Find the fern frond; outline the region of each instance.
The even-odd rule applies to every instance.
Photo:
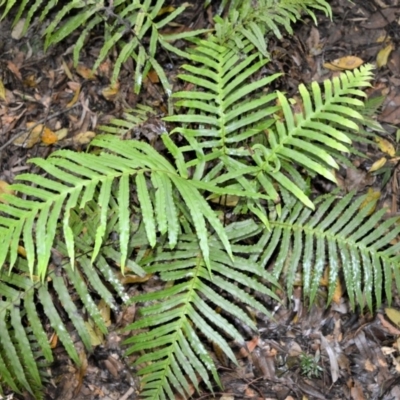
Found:
[[[108,222],[108,211],[113,201],[112,188],[116,184],[120,206],[117,212],[119,223],[116,229],[120,236],[121,255],[120,268],[124,268],[127,257],[127,244],[129,236],[129,228],[127,222],[129,192],[128,177],[136,177],[140,211],[146,218],[146,230],[148,239],[151,245],[155,245],[157,226],[165,233],[165,222],[160,215],[155,221],[154,210],[164,208],[167,219],[167,230],[172,248],[177,237],[178,213],[169,203],[177,203],[171,193],[175,189],[186,205],[191,221],[196,228],[199,241],[206,264],[209,259],[209,248],[206,222],[211,224],[230,255],[230,247],[221,223],[200,192],[204,190],[219,194],[232,194],[229,189],[219,188],[212,184],[189,180],[179,175],[174,166],[149,145],[138,141],[123,141],[111,136],[103,136],[93,141],[93,145],[108,149],[98,156],[91,154],[80,154],[66,150],[61,150],[54,153],[47,160],[35,159],[31,161],[42,168],[52,179],[29,174],[22,174],[16,179],[27,182],[13,185],[13,189],[30,197],[33,200],[21,200],[16,196],[6,195],[8,204],[0,204],[0,210],[6,215],[0,219],[0,240],[3,244],[2,262],[9,261],[11,269],[15,262],[20,239],[25,249],[30,275],[36,272],[42,279],[45,275],[56,232],[57,223],[63,209],[62,224],[66,248],[72,264],[75,258],[75,236],[70,225],[70,214],[75,207],[84,207],[88,201],[94,200],[99,208],[99,222],[96,228],[94,248],[91,255],[92,262],[97,258],[106,237]],[[153,205],[153,199],[149,200],[148,188],[156,181],[159,188],[163,186]],[[258,199],[266,197],[259,193],[235,190],[233,194]],[[151,179],[153,173],[157,173],[157,178]],[[167,197],[161,199],[161,194]]]
[[[68,314],[70,322],[79,335],[87,350],[92,348],[88,323],[83,318],[70,294],[70,288],[73,286],[87,316],[101,333],[107,334],[107,328],[103,317],[98,308],[94,296],[102,298],[111,308],[116,309],[116,300],[105,284],[114,286],[120,298],[125,302],[128,298],[118,276],[104,258],[119,261],[120,255],[115,251],[105,248],[97,262],[93,265],[87,256],[79,256],[74,269],[68,263],[49,272],[45,283],[38,280],[34,282],[27,277],[28,271],[27,262],[21,259],[9,274],[5,270],[0,273],[0,289],[4,299],[0,305],[0,386],[7,385],[17,392],[26,390],[35,395],[37,399],[43,398],[41,391],[43,376],[43,360],[48,364],[53,361],[53,355],[42,319],[42,312],[46,315],[51,326],[71,359],[79,366],[80,360],[69,332],[58,311],[61,307]],[[96,220],[85,222],[73,211],[71,221],[72,228],[77,236],[77,249],[84,254],[87,249],[92,249],[95,241],[95,230],[92,225],[96,225]],[[53,250],[58,257],[67,256],[66,246],[59,245]],[[143,271],[130,260],[126,270],[136,272]],[[139,231],[132,236],[137,240],[142,240],[143,233]],[[86,282],[90,283],[90,292]],[[87,206],[84,212],[89,212]]]
[[[295,274],[300,263],[303,277],[304,298],[309,300],[310,304],[314,301],[324,270],[329,270],[328,300],[331,300],[342,270],[352,308],[355,304],[366,305],[372,310],[374,295],[378,308],[382,300],[382,288],[385,288],[386,297],[390,303],[392,290],[392,276],[398,277],[397,266],[400,258],[397,253],[399,245],[392,246],[390,242],[400,234],[400,227],[395,216],[382,223],[381,219],[385,212],[383,209],[369,216],[374,203],[360,209],[365,197],[355,198],[351,192],[335,204],[336,196],[328,196],[317,199],[318,211],[313,213],[298,202],[286,207],[280,218],[269,221],[273,232],[266,232],[265,249],[260,258],[261,265],[267,265],[276,250],[279,254],[274,262],[273,274],[277,279],[284,273],[288,294],[292,293]]]
[[[291,35],[293,32],[291,25],[301,18],[301,14],[305,13],[311,16],[316,24],[316,18],[313,10],[320,10],[330,17],[332,17],[330,6],[325,0],[282,0],[278,1],[272,0],[260,0],[255,3],[248,1],[243,1],[237,0],[230,3],[228,18],[223,19],[219,16],[215,17],[216,25],[216,36],[220,44],[225,44],[240,50],[244,48],[246,42],[249,42],[256,48],[260,55],[267,57],[268,53],[266,46],[266,37],[269,33],[273,33],[278,39],[282,37],[281,26]]]
[[[210,240],[210,260],[213,274],[211,278],[204,259],[200,255],[200,248],[195,235],[185,235],[173,251],[163,248],[158,248],[154,255],[142,260],[146,272],[152,274],[157,272],[164,281],[172,282],[172,286],[163,290],[133,297],[131,302],[152,302],[141,310],[142,318],[127,327],[129,331],[147,328],[146,332],[132,335],[125,343],[129,345],[128,354],[146,350],[146,354],[142,356],[136,361],[136,365],[148,364],[138,372],[143,376],[144,391],[142,397],[154,399],[170,398],[175,389],[183,395],[189,394],[189,383],[198,388],[197,374],[212,389],[207,369],[219,384],[216,368],[203,343],[202,336],[214,343],[235,363],[236,359],[227,341],[222,335],[231,337],[237,344],[242,344],[245,339],[230,319],[234,318],[254,331],[258,328],[245,310],[234,304],[233,299],[265,314],[270,314],[254,294],[248,293],[244,288],[250,288],[256,292],[277,298],[272,290],[259,282],[261,276],[272,284],[277,285],[277,281],[249,258],[255,248],[237,245],[237,252],[233,263],[216,236]],[[236,241],[256,235],[259,231],[251,220],[241,223],[232,225],[227,232],[228,238]]]

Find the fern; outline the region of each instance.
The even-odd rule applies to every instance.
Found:
[[[304,298],[313,303],[324,271],[329,271],[328,300],[332,298],[339,276],[343,274],[351,304],[380,305],[384,294],[391,300],[393,274],[399,289],[399,244],[391,244],[400,231],[396,218],[381,221],[385,210],[371,213],[373,204],[362,208],[363,198],[355,198],[353,192],[340,199],[338,194],[313,199],[308,196],[306,178],[319,174],[335,182],[333,171],[342,153],[355,151],[351,139],[362,134],[364,88],[372,78],[372,67],[367,65],[325,83],[299,87],[303,111],[294,114],[284,93],[270,91],[268,87],[280,74],[253,79],[268,62],[265,35],[281,35],[281,27],[291,33],[290,22],[299,19],[301,10],[314,17],[314,9],[331,12],[325,1],[262,0],[254,10],[251,2],[232,2],[228,21],[216,18],[216,33],[205,40],[191,38],[193,47],[182,53],[188,61],[180,78],[192,84],[195,90],[174,93],[179,114],[167,116],[166,121],[178,124],[170,133],[162,131],[161,139],[170,154],[165,157],[144,141],[120,139],[145,121],[150,111],[144,107],[130,111],[101,130],[107,133],[91,142],[96,152],[78,153],[67,150],[56,151],[47,159],[31,159],[46,175],[20,174],[12,188],[17,195],[2,195],[0,206],[0,387],[7,386],[16,391],[26,390],[38,398],[42,398],[43,365],[53,360],[39,305],[72,360],[79,365],[79,357],[53,299],[64,310],[88,351],[92,346],[89,335],[91,323],[106,333],[105,324],[93,296],[115,308],[116,301],[142,303],[141,317],[128,327],[127,354],[140,353],[135,363],[143,380],[143,397],[154,399],[174,398],[176,392],[188,398],[191,386],[198,388],[199,377],[212,391],[212,379],[220,384],[215,363],[208,353],[207,341],[222,350],[232,362],[236,362],[230,341],[242,346],[248,332],[257,332],[256,322],[250,316],[253,310],[269,315],[261,296],[280,301],[274,291],[283,285],[291,295],[297,271],[302,274]],[[83,9],[86,27],[78,40],[76,56],[86,35],[97,25],[105,22],[106,40],[97,63],[101,62],[114,44],[122,50],[116,64],[115,80],[122,62],[129,56],[136,60],[136,89],[151,66],[162,76],[154,57],[158,44],[170,50],[168,41],[193,36],[200,32],[166,38],[158,30],[181,12],[181,8],[155,23],[164,0],[132,2],[115,0],[113,10],[99,3],[74,0],[63,6],[46,32],[48,45],[65,38],[82,25],[69,11]],[[114,267],[118,266],[124,274],[132,272],[140,276],[156,274],[167,284],[163,289],[129,298]],[[206,199],[230,196],[238,199],[236,210],[248,215],[226,225]],[[36,0],[28,12],[27,27],[36,12],[45,18],[57,3]],[[16,3],[12,0],[1,0],[5,16]],[[133,39],[128,43],[122,43],[128,25]],[[66,290],[73,285],[78,301]],[[147,48],[142,41],[148,33],[151,41]],[[183,138],[176,142],[172,139],[177,133]],[[24,12],[20,5],[16,19]],[[77,312],[83,306],[85,314]]]
[[[45,49],[64,40],[80,29],[81,33],[75,43],[73,52],[74,66],[78,64],[80,54],[87,39],[92,31],[99,26],[104,29],[104,43],[93,68],[95,71],[109,54],[114,47],[119,47],[119,54],[114,66],[112,81],[117,82],[122,64],[130,58],[134,59],[136,63],[135,84],[135,93],[139,92],[143,81],[151,67],[156,71],[167,95],[171,94],[172,89],[163,68],[156,59],[156,54],[160,46],[168,51],[174,52],[181,56],[186,56],[185,52],[173,46],[170,42],[181,39],[186,39],[207,32],[207,29],[198,30],[176,34],[163,34],[159,31],[185,10],[187,4],[180,6],[160,19],[159,13],[166,0],[157,0],[155,5],[149,0],[138,1],[116,0],[107,6],[101,1],[68,0],[56,13],[57,1],[44,2],[43,0],[25,0],[17,4],[16,0],[2,0],[0,3],[1,19],[5,18],[14,7],[18,7],[14,22],[14,26],[26,14],[23,33],[27,31],[36,15],[41,23],[47,18],[51,18],[52,22],[46,27],[44,45]],[[150,35],[149,46],[143,44],[144,37]],[[127,42],[123,42],[126,38],[130,38]],[[53,11],[55,16],[51,17]]]
[[[324,0],[282,0],[278,1],[272,0],[259,0],[255,3],[248,1],[235,0],[230,4],[229,13],[226,19],[216,16],[216,37],[219,43],[230,46],[235,49],[243,50],[249,42],[256,47],[259,53],[266,57],[268,56],[268,51],[266,45],[265,36],[272,33],[278,38],[282,38],[281,26],[291,35],[293,32],[291,25],[301,18],[301,13],[308,13],[316,23],[316,17],[313,10],[320,10],[331,17],[331,10],[329,4]]]
[[[256,324],[244,310],[232,303],[233,298],[265,314],[270,314],[263,304],[244,289],[248,288],[277,299],[276,295],[259,281],[261,277],[277,284],[274,279],[249,258],[252,254],[253,247],[235,245],[235,259],[233,263],[220,242],[214,239],[210,243],[210,261],[213,273],[212,279],[204,261],[195,235],[183,235],[174,251],[168,251],[168,247],[160,246],[152,256],[142,260],[147,274],[159,273],[161,278],[172,283],[171,287],[163,290],[133,297],[130,302],[151,302],[152,304],[141,309],[142,318],[125,329],[130,331],[149,327],[149,331],[133,335],[125,343],[129,345],[128,353],[157,349],[140,357],[135,363],[137,365],[148,364],[138,372],[144,376],[143,382],[147,388],[141,395],[148,399],[171,398],[175,389],[184,396],[190,395],[189,383],[198,388],[197,373],[212,391],[207,369],[215,379],[219,383],[216,367],[212,359],[208,354],[201,337],[205,337],[215,344],[236,364],[236,359],[228,343],[220,333],[230,336],[237,344],[244,344],[243,336],[227,317],[232,316],[255,332]],[[241,239],[252,237],[259,232],[257,225],[251,220],[231,225],[227,233],[229,240],[234,241],[240,231]],[[224,314],[217,313],[216,308],[224,310]]]
[[[271,199],[278,202],[278,194],[273,184],[277,184],[288,190],[309,207],[314,207],[301,188],[296,183],[298,176],[290,164],[296,162],[334,182],[336,181],[331,169],[339,167],[328,151],[348,152],[351,141],[343,129],[351,129],[357,133],[359,126],[350,119],[362,120],[362,114],[348,106],[359,107],[364,103],[354,96],[365,97],[364,93],[357,88],[369,85],[372,74],[372,67],[367,65],[358,70],[324,82],[324,93],[316,82],[311,85],[311,93],[303,84],[299,87],[304,109],[303,113],[294,114],[286,97],[281,92],[257,95],[257,91],[273,81],[279,74],[265,77],[248,85],[246,79],[262,67],[268,61],[264,60],[252,64],[258,54],[247,57],[242,61],[230,48],[216,44],[214,40],[205,41],[195,40],[198,46],[191,58],[193,62],[202,63],[201,67],[182,66],[192,74],[179,75],[181,79],[195,84],[202,91],[178,92],[172,96],[182,99],[175,104],[194,111],[193,112],[167,117],[166,121],[183,122],[192,125],[175,128],[171,133],[180,133],[188,141],[188,146],[179,148],[181,153],[196,150],[196,158],[186,162],[187,167],[197,166],[195,174],[196,179],[203,178],[204,162],[218,158],[227,172],[218,176],[208,175],[206,179],[210,182],[218,185],[235,180],[247,190],[259,191],[260,186]],[[239,146],[262,132],[266,132],[268,144],[264,145],[257,143],[247,149]],[[244,175],[251,175],[258,181],[258,185],[250,189],[248,181],[243,179]],[[263,207],[257,202],[257,213],[263,221],[267,217],[262,213]],[[251,92],[254,97],[250,102],[246,96]],[[279,114],[282,113],[283,121],[280,121]],[[253,46],[248,46],[247,51],[251,50]],[[332,123],[339,126],[334,129]]]

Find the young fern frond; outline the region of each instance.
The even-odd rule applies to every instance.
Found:
[[[248,294],[247,287],[258,293],[278,299],[272,290],[259,281],[262,278],[277,286],[275,279],[250,259],[254,249],[250,247],[240,246],[239,235],[241,240],[254,236],[259,233],[259,229],[253,221],[249,220],[244,222],[231,225],[227,231],[228,238],[232,241],[236,240],[237,251],[234,263],[214,236],[210,241],[210,261],[213,273],[211,277],[204,261],[195,235],[184,235],[174,250],[169,252],[167,247],[160,246],[152,256],[141,261],[147,274],[158,273],[163,280],[173,283],[171,287],[163,290],[133,297],[132,302],[152,302],[140,310],[142,317],[125,329],[131,331],[148,328],[145,332],[132,335],[125,343],[129,345],[127,353],[145,351],[145,355],[138,358],[136,365],[149,364],[138,371],[144,376],[142,381],[146,386],[141,396],[150,399],[172,398],[172,394],[175,390],[185,396],[190,394],[190,384],[198,388],[198,374],[209,388],[212,389],[208,371],[210,371],[214,379],[220,384],[215,364],[208,354],[202,336],[220,348],[234,364],[237,360],[224,336],[232,338],[237,344],[242,345],[245,339],[236,327],[242,323],[255,332],[257,328],[255,323],[245,311],[234,303],[233,299],[265,314],[270,313],[252,292]]]

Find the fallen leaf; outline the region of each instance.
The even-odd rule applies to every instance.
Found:
[[[89,80],[93,80],[95,79],[95,75],[91,69],[83,65],[79,64],[76,68],[76,71],[79,75],[85,79]]]
[[[0,80],[0,100],[5,100],[6,98],[6,91],[3,83],[1,79]]]
[[[152,71],[151,69],[147,75],[148,80],[149,79],[151,83],[156,84],[154,83],[159,83],[160,81],[159,77],[157,73],[153,68]]]
[[[385,157],[383,157],[378,160],[374,162],[369,170],[369,172],[373,172],[379,170],[381,168],[386,164],[387,160]]]
[[[16,40],[20,40],[23,36],[23,32],[25,23],[25,18],[21,18],[14,27],[11,32],[11,37]]]
[[[45,127],[41,136],[42,143],[45,145],[51,145],[57,142],[58,141],[58,137],[57,136],[53,131],[46,127]]]
[[[367,194],[367,196],[360,206],[360,210],[361,210],[366,207],[372,202],[376,202],[380,197],[381,196],[381,192],[379,191],[375,191],[371,188],[369,188]],[[376,206],[376,203],[370,210],[367,215],[371,215],[375,210]]]
[[[57,137],[58,142],[59,141],[65,138],[68,134],[68,130],[67,128],[64,128],[60,129],[54,132]]]
[[[376,137],[375,140],[378,145],[379,149],[383,152],[388,154],[392,157],[394,157],[396,152],[396,151],[392,143],[386,139],[380,137]]]
[[[346,56],[323,64],[324,68],[334,71],[352,70],[356,68],[357,68],[365,62],[360,58],[355,56]]]
[[[385,308],[385,313],[388,318],[399,327],[400,327],[400,311],[394,308]]]
[[[103,89],[102,92],[103,97],[108,100],[113,100],[118,93],[120,88],[120,86],[119,82],[115,82],[115,83]]]
[[[78,101],[81,89],[81,85],[79,83],[75,82],[70,82],[69,81],[68,86],[74,93],[73,97],[66,106],[69,108],[71,107]]]
[[[41,140],[41,135],[44,128],[43,124],[40,124],[36,126],[31,130],[28,129],[37,124],[33,122],[29,122],[26,124],[28,131],[24,133],[20,136],[16,138],[13,142],[14,145],[26,148],[31,148]]]
[[[391,43],[390,43],[385,47],[383,48],[378,52],[376,61],[377,63],[378,68],[380,68],[387,65],[389,56],[393,49],[394,49],[394,45]]]
[[[78,134],[74,137],[72,138],[73,140],[74,145],[82,145],[87,144],[96,136],[95,132],[89,131],[85,131],[87,132],[82,132]]]
[[[10,186],[6,181],[0,180],[0,202],[7,204],[7,201],[3,199],[3,195],[5,194],[12,195],[14,194],[14,191],[10,189]]]
[[[369,17],[367,21],[361,25],[363,27],[367,29],[380,29],[385,27],[396,19],[398,15],[398,7],[389,7],[385,9],[380,9],[371,15]]]

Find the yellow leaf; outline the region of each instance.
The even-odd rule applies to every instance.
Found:
[[[72,138],[73,140],[73,144],[76,145],[82,145],[87,144],[96,136],[95,132],[89,131],[85,132],[82,132],[78,134],[74,137]]]
[[[367,194],[367,196],[360,206],[360,210],[364,208],[370,204],[371,202],[375,202],[380,198],[381,194],[381,192],[379,191],[375,191],[371,188],[369,188]],[[374,212],[376,207],[374,207],[376,206],[372,207],[368,214],[369,215],[370,215]]]
[[[394,157],[396,152],[396,151],[392,143],[389,141],[380,137],[376,137],[375,140],[378,145],[379,149],[383,152],[388,154],[392,157]]]
[[[324,68],[334,71],[352,70],[358,67],[364,63],[364,62],[361,58],[354,56],[346,56],[323,64]]]
[[[84,323],[89,334],[91,345],[94,347],[98,346],[102,344],[104,340],[104,337],[100,331],[100,335],[97,331],[96,333],[94,322],[90,319],[89,320],[84,322]]]
[[[384,166],[386,164],[387,160],[385,157],[383,157],[376,161],[375,161],[369,170],[369,172],[373,172],[378,170]]]
[[[60,129],[54,132],[57,137],[58,142],[59,141],[65,138],[68,134],[68,130],[67,128],[64,128]]]
[[[25,258],[26,258],[27,255],[26,252],[25,248],[22,246],[18,246],[18,254]]]
[[[107,327],[111,325],[110,308],[110,307],[102,298],[98,304],[98,308],[105,324]]]
[[[26,125],[28,129],[29,130],[22,135],[16,138],[13,142],[14,145],[19,146],[26,148],[31,148],[36,144],[41,141],[41,135],[44,128],[44,124],[38,124],[37,126],[35,122],[30,122],[26,123]],[[33,128],[30,131],[29,128]]]
[[[394,323],[398,326],[400,327],[400,311],[395,309],[396,308],[385,308],[385,312],[387,317]]]
[[[118,94],[120,87],[120,86],[119,82],[117,82],[103,89],[102,92],[103,97],[108,100],[113,100],[116,95]]]
[[[3,83],[1,79],[0,80],[0,100],[5,100],[6,98],[6,91]]]
[[[377,63],[378,68],[380,68],[386,65],[387,65],[388,59],[390,54],[394,48],[394,44],[390,43],[385,47],[383,48],[378,52],[376,61]]]
[[[0,202],[7,204],[7,201],[3,199],[3,195],[5,194],[9,194],[10,195],[14,194],[14,191],[10,189],[10,185],[6,182],[2,180],[0,180]]]

